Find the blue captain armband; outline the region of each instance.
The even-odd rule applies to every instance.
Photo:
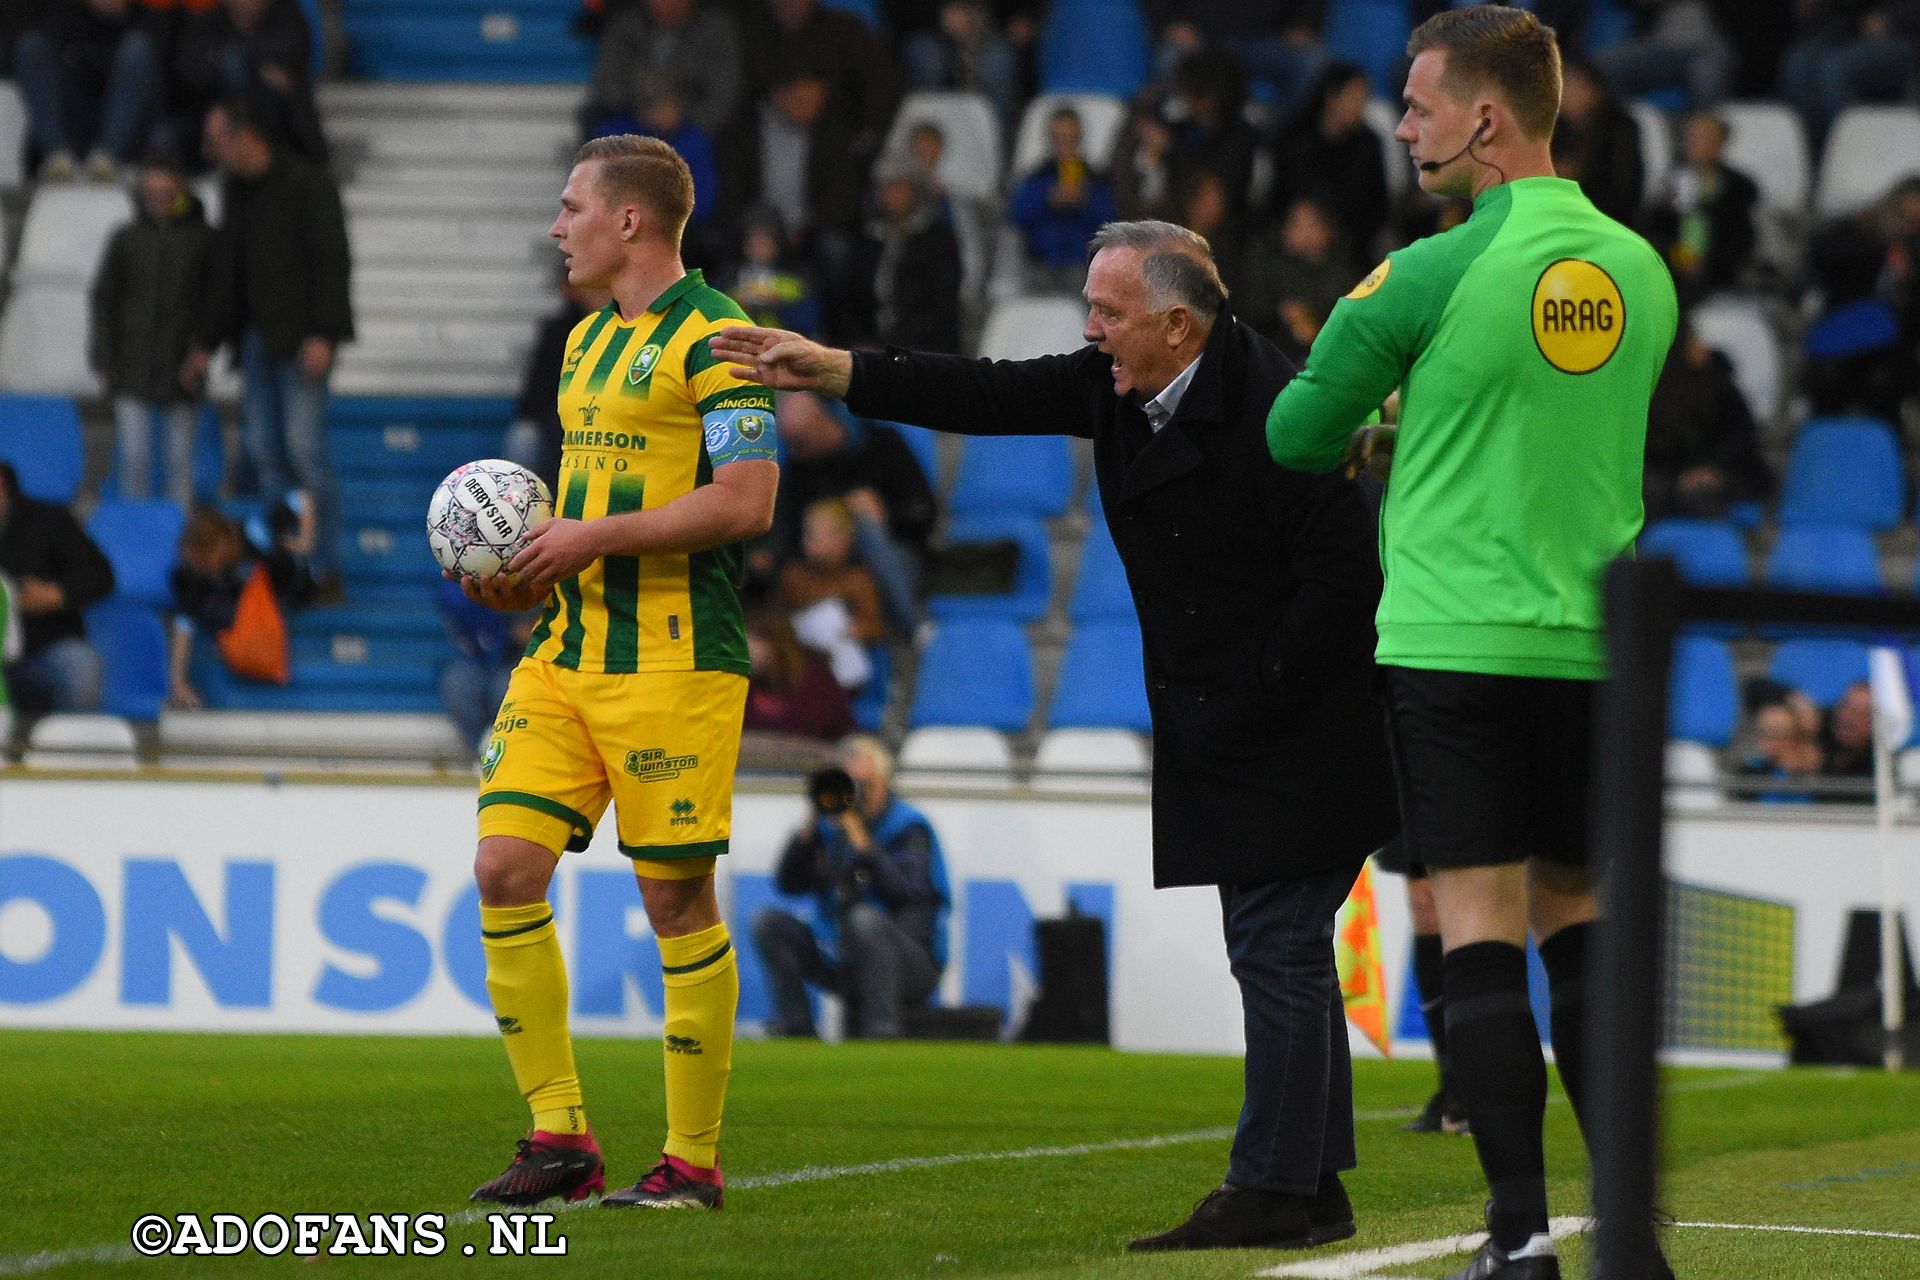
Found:
[[[776,460],[777,449],[774,413],[769,394],[764,405],[754,404],[741,407],[716,407],[703,414],[702,421],[706,450],[714,467],[745,460]]]

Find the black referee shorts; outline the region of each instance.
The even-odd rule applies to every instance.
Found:
[[[1403,822],[1401,856],[1409,863],[1433,869],[1513,864],[1533,856],[1577,866],[1587,866],[1591,745],[1597,682],[1493,675],[1384,666],[1389,733]]]

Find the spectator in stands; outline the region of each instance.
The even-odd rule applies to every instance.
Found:
[[[40,26],[63,0],[13,0],[0,7],[0,76],[12,77],[14,71],[14,51],[17,40],[25,32]]]
[[[1174,222],[1205,237],[1211,246],[1217,271],[1230,292],[1238,290],[1244,283],[1246,221],[1234,216],[1232,200],[1220,175],[1202,168],[1186,179]]]
[[[1724,355],[1708,346],[1684,319],[1653,393],[1649,408],[1643,494],[1648,522],[1674,516],[1721,519],[1733,503],[1769,500],[1774,488],[1774,475],[1760,448],[1754,419],[1732,376],[1731,366]]]
[[[1253,172],[1262,141],[1243,115],[1247,88],[1242,67],[1231,55],[1213,50],[1202,50],[1182,60],[1174,76],[1171,109],[1179,117],[1174,125],[1174,144],[1169,163],[1169,185],[1175,193],[1191,192],[1202,171],[1218,176],[1228,200],[1229,218],[1238,226],[1249,215]]]
[[[151,492],[153,423],[156,413],[164,420],[165,495],[184,509],[193,499],[193,448],[202,382],[187,365],[190,348],[204,328],[212,232],[176,161],[167,154],[150,155],[140,172],[137,217],[112,236],[95,277],[91,293],[90,365],[101,375],[114,407],[120,494],[129,498],[147,498]]]
[[[27,109],[31,141],[40,158],[39,177],[44,181],[69,181],[83,170],[76,157],[85,154],[84,176],[99,181],[115,181],[120,167],[145,151],[150,127],[165,88],[165,73],[156,39],[130,0],[62,0],[40,25],[22,33],[14,44],[13,70]]]
[[[1695,111],[1687,117],[1682,134],[1682,164],[1675,169],[1649,211],[1649,237],[1668,260],[1683,306],[1714,292],[1735,287],[1753,254],[1756,239],[1753,216],[1758,200],[1758,188],[1749,176],[1725,163],[1724,152],[1730,133],[1726,120],[1710,111]]]
[[[1371,86],[1363,70],[1349,62],[1329,62],[1275,138],[1274,177],[1270,195],[1271,219],[1277,222],[1303,197],[1310,196],[1331,215],[1343,241],[1343,254],[1356,280],[1378,261],[1378,241],[1390,208],[1381,141],[1364,117]],[[1395,162],[1405,164],[1404,156],[1396,155]]]
[[[268,134],[313,163],[325,164],[327,151],[310,74],[315,37],[297,0],[220,0],[217,4],[187,16],[175,57],[174,88],[177,108],[198,122],[213,105],[225,100],[245,101]]]
[[[1560,113],[1552,138],[1552,154],[1558,175],[1575,181],[1600,212],[1629,226],[1637,225],[1643,194],[1644,178],[1638,125],[1629,111],[1612,97],[1594,65],[1577,58],[1566,58],[1563,69],[1563,93]]]
[[[1076,109],[1062,105],[1048,119],[1049,158],[1017,183],[1009,200],[1009,218],[1021,231],[1033,285],[1078,294],[1085,281],[1084,247],[1097,227],[1118,217],[1111,186],[1104,173],[1094,170],[1084,153],[1082,120]]]
[[[897,630],[909,634],[918,623],[918,588],[924,573],[930,536],[940,510],[928,479],[909,447],[892,428],[852,417],[839,403],[797,391],[776,396],[778,433],[785,453],[774,525],[766,547],[777,562],[790,557],[802,545],[802,514],[819,498],[842,497],[855,520],[859,559],[873,574],[887,617]]]
[[[339,192],[328,172],[272,142],[245,103],[228,103],[210,110],[204,132],[209,155],[224,170],[224,219],[216,244],[207,346],[231,343],[237,351],[244,382],[241,416],[247,446],[265,499],[280,500],[290,489],[288,473],[314,506],[317,530],[312,556],[322,603],[340,600],[338,487],[327,454],[324,426],[329,382],[339,344],[353,338],[349,250]],[[189,366],[204,375],[208,350],[197,348]]]
[[[455,724],[461,742],[482,753],[504,699],[508,680],[531,636],[539,611],[514,614],[495,611],[468,599],[455,582],[442,578],[437,583],[436,599],[442,622],[456,653],[441,668],[438,687],[444,709]]]
[[[98,652],[86,641],[83,611],[111,594],[115,580],[110,563],[66,508],[24,495],[12,464],[0,461],[0,570],[13,582],[12,605],[22,621],[23,654],[6,669],[5,676],[12,703],[26,717],[52,712],[97,712],[102,705],[103,669]]]
[[[1847,218],[1832,222],[1815,233],[1809,248],[1809,272],[1822,297],[1823,310],[1805,333],[1801,383],[1813,412],[1818,415],[1862,414],[1899,424],[1903,404],[1920,392],[1920,365],[1915,364],[1915,335],[1903,325],[1901,315],[1880,290],[1887,264],[1889,247],[1866,219]]]
[[[1634,22],[1634,35],[1595,53],[1594,61],[1604,73],[1614,93],[1629,99],[1679,92],[1693,109],[1711,108],[1727,96],[1734,63],[1734,52],[1722,33],[1710,5],[1703,0],[1677,0],[1671,3],[1645,3],[1629,6]]]
[[[1907,0],[1850,0],[1846,3],[1830,3],[1825,0],[1794,0],[1795,31],[1782,65],[1780,93],[1801,114],[1816,154],[1822,147],[1829,127],[1840,112],[1857,101],[1892,101],[1904,98],[1912,81],[1916,45],[1920,43],[1920,7]]]
[[[311,600],[314,584],[304,556],[308,538],[300,515],[284,504],[275,504],[248,528],[215,508],[203,506],[193,509],[181,534],[178,562],[169,577],[174,602],[170,647],[168,706],[192,709],[205,705],[189,674],[193,645],[198,634],[213,642],[235,625],[244,593],[255,575],[262,575],[283,615]]]
[[[1157,61],[1164,74],[1201,48],[1232,51],[1277,114],[1285,115],[1293,109],[1323,68],[1326,57],[1319,40],[1328,8],[1324,0],[1276,0],[1255,4],[1240,0],[1148,0],[1146,7],[1150,23],[1160,31]]]
[[[1895,309],[1904,332],[1920,336],[1920,172],[1900,178],[1878,204],[1876,219],[1881,240],[1886,244],[1885,274],[1890,300]]]
[[[852,731],[854,724],[849,696],[838,682],[825,656],[803,645],[796,636],[785,612],[778,609],[761,609],[747,616],[745,627],[752,668],[743,726],[748,733],[773,734],[831,742]]]
[[[563,436],[553,371],[564,366],[571,332],[586,315],[607,305],[611,296],[607,290],[574,285],[567,280],[568,270],[563,264],[559,273],[559,308],[540,322],[525,362],[513,421],[501,444],[502,456],[540,474],[551,492],[558,493],[558,472]]]
[[[1819,713],[1805,694],[1770,681],[1755,681],[1748,686],[1747,700],[1752,721],[1752,748],[1736,772],[1742,777],[1753,778],[1800,780],[1816,777],[1822,764],[1818,742]],[[1746,794],[1752,800],[1769,803],[1806,803],[1812,798],[1805,789],[1788,788],[1757,790]]]
[[[631,91],[636,74],[651,72],[669,77],[678,89],[687,117],[710,137],[720,137],[743,102],[743,69],[738,29],[727,6],[691,0],[638,0],[614,11],[605,20],[586,101],[581,110],[582,127],[592,136],[592,122],[633,106]],[[703,190],[696,180],[696,195]]]
[[[825,7],[816,0],[757,0],[765,14],[752,23],[753,38],[743,45],[749,92],[763,96],[779,85],[783,70],[797,62],[815,68],[827,88],[821,117],[831,134],[842,139],[858,172],[877,154],[900,98],[896,64],[861,19],[849,13]]]
[[[810,921],[780,907],[767,907],[753,922],[753,937],[773,996],[774,1016],[768,1029],[774,1035],[811,1036],[816,1033],[806,987],[821,987],[848,1000],[850,1023],[862,1039],[898,1037],[903,1013],[923,1006],[936,988],[946,957],[945,920],[951,898],[938,839],[925,815],[891,791],[892,756],[875,738],[848,738],[835,753],[840,769],[820,772],[810,782],[814,816],[787,841],[775,876],[782,894],[811,897]]]
[[[1163,100],[1156,86],[1149,84],[1135,97],[1116,143],[1112,176],[1115,203],[1123,219],[1167,218],[1174,213],[1174,194],[1171,188],[1171,161],[1174,145],[1174,129],[1163,116]]]
[[[770,209],[763,208],[749,212],[737,256],[738,268],[726,292],[744,308],[756,324],[772,324],[808,333],[819,331],[821,315],[808,266],[786,246],[779,215]]]
[[[874,180],[876,214],[870,226],[861,275],[870,280],[874,303],[872,332],[881,344],[950,352],[959,351],[962,264],[957,236],[926,176],[910,158],[892,157],[875,167]]]
[[[1821,776],[1832,779],[1853,779],[1871,781],[1875,776],[1873,704],[1870,683],[1859,681],[1850,685],[1822,717],[1819,738],[1822,761]],[[1864,803],[1872,801],[1872,793],[1868,791],[1860,794],[1837,794],[1827,798],[1844,803]]]
[[[709,236],[720,186],[714,141],[703,127],[687,114],[680,89],[674,78],[650,67],[636,72],[625,104],[588,125],[588,137],[634,134],[657,138],[670,144],[686,162],[694,182],[694,203],[683,237],[683,258],[690,266],[707,266],[716,261],[721,247]]]
[[[849,691],[863,687],[873,674],[866,648],[885,639],[886,629],[875,578],[857,558],[857,525],[844,500],[824,498],[809,505],[803,514],[801,555],[782,567],[775,594],[774,604],[786,613],[801,641],[829,657],[836,680]]]
[[[1270,241],[1253,254],[1248,281],[1236,297],[1242,318],[1300,364],[1336,302],[1352,288],[1356,279],[1329,213],[1313,196],[1296,199]]]
[[[1000,34],[985,6],[975,0],[947,0],[939,6],[936,25],[909,32],[900,44],[909,87],[915,90],[943,90],[981,93],[991,102],[1005,127],[1013,125],[1018,87],[1018,57],[1012,44]]]

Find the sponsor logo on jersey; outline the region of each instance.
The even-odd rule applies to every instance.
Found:
[[[481,766],[481,775],[484,781],[490,781],[504,754],[506,747],[505,739],[495,736],[491,741]]]
[[[664,749],[653,748],[642,750],[632,750],[628,752],[623,765],[625,771],[644,784],[678,778],[682,773],[699,767],[698,755],[669,756]]]
[[[581,406],[580,411],[583,427],[591,428],[600,408],[594,401],[590,400],[586,405]]]
[[[1390,274],[1391,264],[1390,260],[1383,260],[1345,296],[1350,299],[1362,299],[1376,292],[1385,282]]]
[[[649,378],[663,351],[660,345],[650,343],[643,347],[634,358],[629,367],[627,374],[627,380],[630,385],[638,385]]]
[[[1619,347],[1626,322],[1624,302],[1617,284],[1604,269],[1586,260],[1567,258],[1552,263],[1541,274],[1534,289],[1531,307],[1531,327],[1536,344],[1543,357],[1558,370],[1575,375],[1593,372],[1606,364]]]
[[[771,393],[757,389],[726,396],[710,406],[710,411],[719,411],[743,409],[759,410],[765,413],[771,413],[773,409]]]
[[[690,1055],[699,1055],[704,1052],[701,1043],[697,1038],[666,1034],[664,1038],[664,1045],[667,1052]]]
[[[496,1021],[500,1032],[504,1035],[519,1034],[523,1029],[518,1019],[511,1016],[497,1016]]]
[[[572,348],[568,353],[563,367],[562,378],[572,377],[585,355],[586,349],[585,344]]]
[[[693,801],[685,799],[677,799],[669,805],[670,818],[669,825],[675,827],[697,825],[696,806]]]
[[[643,435],[620,432],[589,430],[570,430],[563,433],[564,446],[581,449],[631,449],[645,451],[648,439]]]

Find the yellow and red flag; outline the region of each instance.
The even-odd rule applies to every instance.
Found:
[[[1362,870],[1336,918],[1335,958],[1346,1017],[1386,1056],[1391,1056],[1387,1003],[1378,919],[1370,861]]]

